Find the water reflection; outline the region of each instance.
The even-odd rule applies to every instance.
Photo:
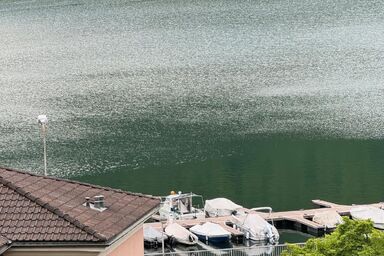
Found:
[[[242,1],[217,1],[213,0],[179,1],[81,1],[62,0],[16,1],[0,1],[0,87],[0,161],[2,165],[38,172],[42,170],[41,144],[34,117],[45,112],[51,119],[48,135],[48,170],[51,175],[74,178],[120,188],[162,195],[172,189],[194,191],[210,197],[225,196],[244,205],[270,205],[277,209],[301,208],[309,205],[309,200],[316,197],[343,202],[380,201],[383,190],[381,186],[384,120],[383,89],[384,1]]]

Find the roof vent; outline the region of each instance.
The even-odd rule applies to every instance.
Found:
[[[100,208],[104,208],[104,196],[102,195],[97,195],[99,196],[95,196],[94,199],[94,207],[100,209]]]
[[[105,206],[104,201],[104,196],[102,195],[97,195],[96,197],[95,195],[92,201],[90,197],[87,197],[85,198],[86,202],[82,205],[84,206],[101,212],[107,209]]]

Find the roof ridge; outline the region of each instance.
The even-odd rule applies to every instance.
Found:
[[[100,234],[96,231],[90,227],[83,224],[78,220],[63,212],[59,209],[58,208],[51,205],[47,202],[45,202],[39,198],[34,196],[29,192],[26,191],[22,188],[9,181],[1,176],[0,177],[0,183],[16,192],[17,193],[44,208],[55,215],[63,219],[81,230],[84,231],[89,234],[101,241],[107,241],[106,237]],[[23,173],[25,172],[20,172]]]
[[[83,185],[93,188],[95,188],[105,190],[109,190],[125,194],[137,196],[150,198],[154,199],[158,199],[161,197],[146,194],[133,192],[121,190],[121,189],[114,188],[101,186],[84,182],[76,181],[77,180],[72,180],[50,176],[41,175],[29,172],[18,170],[12,168],[4,167],[0,166],[0,169],[4,169],[10,171],[19,172],[17,173],[25,174],[38,177],[60,181],[64,181],[69,183]]]

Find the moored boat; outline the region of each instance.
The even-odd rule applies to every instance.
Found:
[[[269,243],[274,244],[278,242],[279,238],[279,234],[276,228],[261,217],[261,216],[254,212],[248,213],[241,213],[236,215],[232,215],[233,223],[244,233],[246,238],[256,241],[265,241]]]
[[[205,212],[200,208],[203,208],[203,200],[202,196],[192,193],[176,193],[172,191],[171,194],[163,198],[159,212],[161,220],[174,219],[178,220],[195,219],[201,219],[205,218]]]
[[[350,211],[350,213],[353,219],[358,220],[368,220],[368,219],[372,221],[375,228],[382,229],[384,229],[384,210],[381,209],[373,206],[355,206],[357,207],[353,207]]]
[[[323,225],[326,229],[330,229],[331,230],[336,228],[336,226],[343,223],[343,219],[342,218],[338,213],[339,212],[335,211],[328,210],[328,211],[321,213],[319,213],[315,214],[312,220],[317,223]]]
[[[199,224],[194,226],[190,228],[190,231],[196,235],[200,240],[204,242],[215,243],[223,243],[228,242],[231,236],[231,233],[226,230],[218,224],[213,223],[209,222],[207,222],[201,225]]]
[[[168,237],[165,233],[158,230],[150,226],[145,226],[143,230],[144,242],[145,245],[152,247],[156,247],[160,244],[161,244],[168,239]]]
[[[171,223],[165,228],[165,232],[167,236],[171,238],[172,236],[176,241],[177,242],[186,245],[192,245],[197,244],[198,240],[198,237],[189,231],[187,229],[176,223]]]
[[[211,217],[230,216],[235,213],[239,210],[243,208],[241,205],[236,204],[230,200],[225,198],[214,198],[216,199],[206,200],[205,203],[204,209],[206,213],[209,217]]]

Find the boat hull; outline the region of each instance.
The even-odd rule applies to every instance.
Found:
[[[376,223],[373,221],[372,220],[374,228],[382,230],[384,230],[384,223]],[[364,218],[352,217],[353,220],[367,220],[370,218]]]
[[[373,226],[378,229],[384,229],[384,211],[381,209],[376,207],[368,206],[358,206],[356,207],[351,209],[350,212],[353,220],[370,220],[373,222]]]
[[[255,241],[266,241],[272,244],[277,243],[279,238],[279,234],[276,228],[258,215],[253,213],[251,214],[236,216],[232,215],[233,222],[241,232],[245,233],[245,238]]]
[[[197,244],[197,240],[193,240],[193,241],[181,239],[175,237],[176,242],[181,244],[188,245],[188,246]]]
[[[224,229],[223,227],[216,223],[207,222],[203,224],[202,225],[198,224],[190,228],[190,231],[198,237],[200,241],[211,243],[223,243],[228,242],[230,237],[231,237],[231,233]]]
[[[384,223],[375,223],[373,224],[375,228],[379,229],[384,230]]]
[[[200,241],[205,242],[217,244],[220,243],[225,243],[229,242],[230,238],[231,237],[226,235],[224,236],[210,236],[200,235],[195,233],[195,234],[198,238]]]

